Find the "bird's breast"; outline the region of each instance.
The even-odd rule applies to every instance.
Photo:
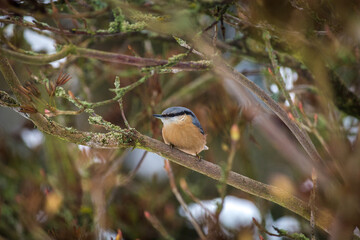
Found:
[[[185,120],[178,123],[170,123],[163,126],[162,132],[163,138],[166,144],[172,144],[177,148],[185,152],[193,155],[197,154],[203,150],[206,143],[206,137],[200,132],[199,128],[195,126],[192,122],[190,116],[189,119],[185,119]]]

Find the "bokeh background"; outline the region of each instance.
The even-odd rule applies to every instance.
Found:
[[[324,160],[315,203],[338,217],[336,222],[346,223],[343,237],[358,233],[359,219],[359,165],[360,161],[359,136],[360,98],[359,51],[360,26],[359,3],[330,1],[312,2],[285,0],[263,1],[109,1],[105,0],[57,1],[34,0],[26,1],[7,0],[0,3],[0,47],[28,54],[40,53],[53,55],[63,45],[73,44],[79,47],[155,59],[166,59],[189,50],[178,44],[173,36],[185,39],[190,46],[198,34],[212,41],[213,53],[222,56],[232,66],[259,86],[291,114],[289,101],[275,81],[277,70],[284,81],[284,87],[300,116],[297,120],[290,114],[309,135]],[[31,122],[9,108],[0,107],[0,239],[122,239],[200,239],[171,189],[163,158],[137,149],[119,149],[115,150],[95,149],[67,142],[39,131]],[[189,107],[198,117],[206,133],[209,150],[200,154],[203,158],[224,167],[232,149],[231,128],[235,126],[240,131],[240,138],[234,146],[235,154],[232,170],[261,182],[280,187],[308,202],[312,188],[311,169],[301,167],[306,163],[296,162],[286,150],[288,145],[295,146],[302,155],[308,158],[285,125],[257,98],[250,92],[229,79],[210,70],[155,74],[144,83],[125,95],[123,99],[124,111],[129,124],[143,134],[161,140],[161,122],[151,116],[171,106]],[[193,215],[210,239],[279,239],[263,232],[264,228],[276,234],[272,226],[288,231],[302,233],[310,238],[311,230],[309,222],[286,209],[228,186],[223,209],[218,220],[209,216],[217,211],[222,184],[191,170],[172,164],[175,180],[180,192]],[[41,101],[36,107],[45,113],[46,103],[62,110],[77,110],[72,104],[64,99],[48,97],[43,80],[55,81],[62,71],[72,77],[63,87],[80,99],[95,102],[113,98],[114,79],[118,76],[123,87],[140,79],[143,73],[140,67],[69,55],[63,59],[42,65],[25,64],[10,57],[10,63],[22,83],[33,82],[41,93]],[[84,131],[105,132],[104,128],[88,124],[88,114],[84,112],[73,116],[64,115],[54,116],[53,120],[69,127]],[[119,105],[117,101],[95,109],[105,120],[125,128]],[[183,61],[209,59],[191,52]],[[266,128],[273,129],[284,137],[282,141],[271,137]],[[329,235],[317,228],[316,239],[329,239]],[[0,90],[12,93],[0,75]],[[252,217],[262,224],[263,229],[255,228]],[[271,64],[270,57],[275,57],[278,67]],[[264,113],[266,118],[256,121],[256,116]],[[202,206],[195,202],[196,198],[202,201]]]

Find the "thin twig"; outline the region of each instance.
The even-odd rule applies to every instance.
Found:
[[[137,81],[125,87],[120,88],[116,89],[110,89],[110,91],[116,92],[116,96],[110,99],[98,102],[88,102],[77,98],[70,92],[66,93],[63,89],[59,88],[59,89],[64,91],[58,91],[56,96],[64,98],[73,103],[74,105],[83,110],[86,109],[91,109],[117,102],[128,92],[132,90],[138,86],[142,84],[151,76],[153,76],[151,74],[147,74],[141,78]]]
[[[148,152],[146,151],[145,150],[137,165],[134,170],[123,179],[121,181],[119,185],[119,186],[123,186],[128,184],[128,183],[132,181],[132,179],[133,179],[140,168]]]
[[[217,48],[216,49],[217,38],[217,34],[218,30],[217,25],[216,23],[214,26],[214,31],[212,41],[212,46],[213,44],[214,53],[212,54],[216,54]]]
[[[190,190],[187,184],[185,179],[183,178],[181,178],[180,181],[180,186],[183,191],[196,203],[206,212],[208,216],[215,217],[213,213],[206,207],[204,205]]]
[[[173,193],[177,199],[188,217],[189,220],[192,224],[199,236],[202,240],[206,240],[206,237],[202,231],[200,226],[199,225],[196,221],[189,209],[187,205],[183,199],[177,188],[172,170],[172,169],[168,160],[164,159],[165,169],[168,175],[171,188],[171,189]]]
[[[87,22],[85,18],[82,16],[80,14],[69,2],[68,0],[65,0],[66,4],[69,8],[74,14],[77,18],[79,18],[83,21],[85,29],[87,29],[88,25],[87,27]],[[75,19],[72,20],[75,21]]]
[[[65,29],[63,30],[59,28],[53,27],[38,21],[34,20],[33,23],[25,21],[21,21],[10,19],[0,19],[0,22],[8,24],[14,24],[25,27],[31,28],[35,30],[39,29],[42,30],[46,30],[56,34],[61,34],[69,36],[74,36],[79,35],[86,36],[101,37],[110,36],[108,37],[115,36],[127,36],[135,34],[133,33],[129,33],[119,32],[115,33],[106,31],[108,30],[103,30],[91,31],[83,29],[75,29],[67,30]]]
[[[45,111],[45,115],[49,117],[51,117],[63,115],[77,115],[82,113],[86,109],[81,109],[76,111],[62,110],[57,109],[53,107],[51,107],[51,112],[46,112],[46,109]]]
[[[217,211],[217,216],[218,218],[223,208],[226,194],[227,185],[226,183],[230,172],[232,168],[233,163],[236,151],[236,146],[238,141],[240,137],[240,134],[238,126],[235,123],[230,130],[231,141],[231,145],[229,155],[227,161],[226,170],[225,168],[223,179],[221,180],[222,184],[222,186],[220,190],[221,203],[218,208]]]
[[[276,56],[273,49],[270,41],[271,37],[269,33],[270,32],[265,31],[264,33],[264,37],[265,45],[267,49],[269,57],[270,60],[275,73],[274,78],[276,84],[285,97],[285,99],[289,102],[292,114],[296,117],[294,118],[301,120],[300,116],[297,109],[294,104],[290,96],[288,91],[286,89],[285,83],[280,73],[280,68],[277,61]]]
[[[0,52],[3,56],[11,58],[23,63],[31,65],[44,65],[54,61],[59,60],[71,54],[75,56],[81,57],[85,57],[98,59],[104,61],[111,62],[140,67],[147,67],[164,66],[170,63],[168,60],[161,60],[157,59],[136,57],[122,54],[113,53],[90,49],[78,47],[74,45],[65,45],[60,51],[54,54],[39,54],[33,55],[25,54],[7,49],[3,48],[0,48]],[[179,62],[169,67],[173,69],[181,70],[186,71],[201,71],[209,69],[210,65],[210,61],[189,61],[185,62]]]
[[[203,30],[202,33],[203,33],[209,30],[219,22],[219,20],[217,20],[215,21]]]
[[[281,237],[285,237],[289,239],[298,240],[308,240],[308,239],[305,235],[296,233],[294,234],[290,234],[286,231],[278,228],[274,226],[273,227],[278,233],[279,234],[275,234],[268,231],[254,218],[252,218],[253,222],[258,228],[260,231],[270,236]]]
[[[129,129],[131,129],[131,127],[128,122],[125,115],[123,107],[123,103],[122,98],[118,100],[119,105],[121,113],[125,126]]]
[[[44,14],[39,11],[35,12],[37,13],[33,12],[32,13],[27,10],[14,7],[10,5],[6,5],[7,9],[0,9],[0,11],[4,13],[6,15],[13,15],[13,13],[17,13],[22,16],[32,16],[36,18],[41,18],[48,17],[48,15]],[[95,18],[102,14],[106,13],[109,9],[109,7],[106,7],[99,10],[86,12],[80,13],[77,15],[62,13],[58,14],[59,19],[60,18],[75,18],[75,19],[80,17],[89,18]]]
[[[310,217],[311,235],[311,240],[316,240],[316,231],[315,233],[316,227],[316,217],[315,213],[316,201],[317,183],[317,176],[316,171],[314,168],[312,171],[312,177],[313,187],[311,191],[310,199],[309,203],[310,207]]]
[[[165,239],[170,240],[174,240],[174,238],[170,236],[166,229],[161,223],[156,216],[155,216],[151,214],[147,211],[145,211],[144,214],[146,218],[151,224]]]
[[[257,226],[260,231],[267,234],[268,235],[272,236],[281,237],[281,235],[272,233],[268,231],[254,218],[252,218],[253,223]]]

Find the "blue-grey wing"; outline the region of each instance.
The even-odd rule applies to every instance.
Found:
[[[201,133],[204,135],[204,131],[199,121],[195,115],[193,117],[193,121],[192,121],[194,125],[198,127]]]

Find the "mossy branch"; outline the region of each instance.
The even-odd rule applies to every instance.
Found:
[[[16,100],[9,96],[9,94],[5,92],[0,90],[0,106],[12,108],[16,107],[20,107],[20,106],[17,102]]]

